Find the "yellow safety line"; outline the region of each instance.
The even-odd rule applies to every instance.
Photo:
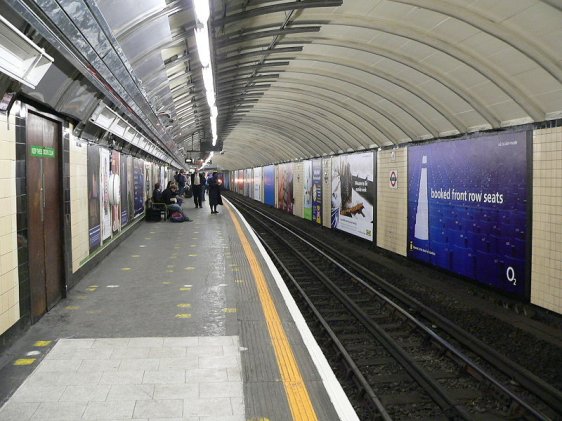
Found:
[[[229,206],[225,206],[228,210],[233,221],[247,258],[256,283],[261,303],[269,333],[276,356],[276,360],[279,368],[291,412],[294,420],[314,420],[318,419],[292,349],[271,295],[264,275],[258,260],[236,216]]]

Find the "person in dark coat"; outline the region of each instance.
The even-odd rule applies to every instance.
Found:
[[[205,183],[205,179],[203,174],[197,171],[191,174],[191,183],[193,195],[194,203],[196,208],[202,208],[202,203],[203,187]]]
[[[211,209],[211,214],[216,214],[218,213],[217,209],[217,205],[222,205],[221,189],[221,185],[219,181],[217,172],[213,172],[212,176],[208,178],[207,185],[209,197],[209,202]]]

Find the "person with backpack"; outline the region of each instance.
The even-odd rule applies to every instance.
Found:
[[[162,200],[167,206],[169,216],[169,220],[173,222],[179,222],[190,221],[190,219],[185,215],[181,206],[177,202],[175,195],[178,189],[176,183],[170,183],[168,188],[162,192]]]

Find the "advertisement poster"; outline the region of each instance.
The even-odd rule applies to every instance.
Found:
[[[258,201],[263,202],[261,187],[262,173],[262,169],[261,167],[257,167],[253,169],[253,198]]]
[[[331,227],[341,230],[368,240],[373,240],[374,177],[374,156],[373,152],[337,156],[332,158],[332,184]]]
[[[264,203],[271,206],[275,206],[275,165],[270,165],[263,167],[263,173],[264,195]]]
[[[144,175],[144,163],[141,159],[135,158],[133,162],[134,179],[133,183],[134,191],[134,215],[135,217],[141,214],[144,210],[144,186],[145,182]]]
[[[248,197],[252,197],[253,191],[253,182],[252,169],[246,169],[244,172],[244,196]]]
[[[303,182],[304,198],[303,202],[304,210],[304,219],[308,220],[312,220],[312,200],[313,194],[312,171],[312,161],[308,160],[303,162]]]
[[[122,155],[120,161],[120,190],[121,198],[120,202],[121,206],[121,227],[125,226],[128,222],[129,218],[128,207],[128,200],[127,195],[128,189],[127,185],[128,181],[127,162],[127,157],[124,155]]]
[[[100,165],[99,169],[100,173],[101,199],[100,203],[102,219],[102,241],[110,237],[111,235],[111,207],[109,201],[109,187],[110,165],[110,151],[100,147]]]
[[[408,256],[454,272],[507,292],[523,296],[526,292],[527,274],[526,260],[527,244],[527,192],[528,182],[527,159],[527,132],[512,132],[456,141],[436,143],[409,148],[408,155]]]
[[[243,170],[237,170],[236,173],[236,192],[240,194],[243,194],[244,187]]]
[[[131,221],[133,220],[135,215],[134,210],[135,209],[134,202],[134,182],[135,184],[134,158],[131,156],[127,156],[127,190],[128,212],[128,220]]]
[[[322,224],[322,163],[321,159],[313,159],[312,162],[312,220],[319,224]]]
[[[151,197],[152,193],[152,191],[151,187],[155,181],[153,183],[152,165],[153,167],[152,163],[146,162],[144,162],[144,166],[145,170],[144,172],[145,176],[144,190],[145,189],[144,197]]]
[[[278,184],[278,208],[284,211],[292,214],[293,212],[293,163],[285,163],[278,166],[279,175]]]
[[[100,212],[100,166],[100,156],[99,147],[96,145],[87,145],[87,174],[88,178],[87,182],[88,194],[88,216],[89,238],[89,251],[91,252],[101,245],[101,227],[100,223],[101,219]]]
[[[121,227],[121,215],[120,211],[121,195],[120,160],[120,153],[116,151],[111,151],[110,180],[109,184],[110,188],[110,193],[109,195],[112,213],[112,231],[115,232],[119,231]]]

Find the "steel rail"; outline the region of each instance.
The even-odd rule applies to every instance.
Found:
[[[381,277],[332,247],[312,238],[301,229],[285,221],[282,224],[257,209],[253,209],[253,212],[260,214],[292,235],[300,239],[321,253],[324,253],[313,242],[337,257],[361,274],[371,280],[376,281],[377,285],[411,308],[416,312],[446,332],[477,355],[519,383],[556,411],[562,412],[559,408],[562,404],[562,393],[524,368],[509,360],[449,320],[429,308],[404,292],[390,284]],[[419,326],[434,340],[439,343],[459,358],[515,402],[531,414],[539,419],[549,420],[549,417],[534,408],[508,389],[482,369],[447,341],[423,324],[409,312],[400,307],[397,303],[390,299],[331,257],[327,256],[329,260],[388,303],[412,322]],[[307,239],[300,236],[305,235]]]

